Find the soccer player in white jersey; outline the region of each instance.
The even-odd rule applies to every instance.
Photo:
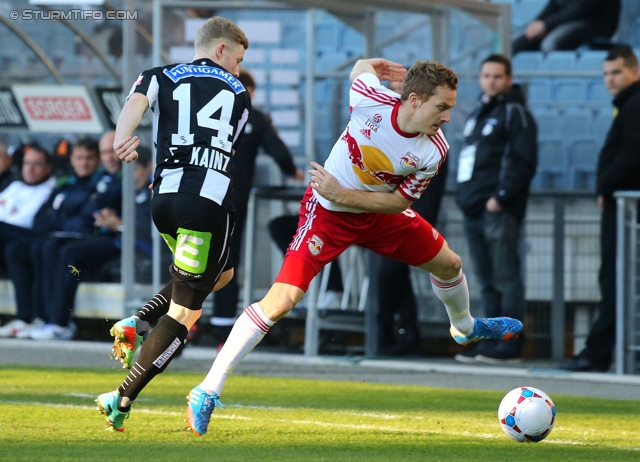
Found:
[[[400,65],[380,58],[357,61],[350,75],[352,85],[350,93],[351,120],[326,161],[325,167],[312,163],[310,186],[301,202],[299,226],[274,284],[262,300],[249,306],[238,319],[205,380],[191,391],[191,397],[208,396],[206,407],[201,405],[202,400],[190,399],[186,418],[191,429],[200,436],[207,431],[211,413],[223,389],[227,377],[244,357],[258,344],[274,323],[284,317],[304,295],[311,281],[324,265],[333,260],[350,245],[355,244],[430,272],[433,290],[445,306],[451,323],[451,334],[456,342],[465,344],[485,338],[505,340],[518,336],[522,328],[520,321],[507,318],[475,319],[470,315],[468,289],[459,256],[452,251],[437,230],[408,207],[420,196],[446,157],[448,147],[440,128],[449,118],[456,101],[457,76],[453,71],[435,62],[418,62],[407,71]],[[380,80],[401,81],[404,77],[401,98],[381,85]]]

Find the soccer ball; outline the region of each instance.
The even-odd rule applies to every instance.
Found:
[[[498,412],[498,418],[502,429],[509,437],[519,442],[538,442],[547,437],[554,427],[556,416],[556,409],[554,404],[547,394],[536,388],[523,386],[510,391],[501,401]]]

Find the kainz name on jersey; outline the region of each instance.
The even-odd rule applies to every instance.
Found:
[[[171,69],[166,69],[163,71],[165,75],[175,83],[180,80],[189,77],[210,77],[225,81],[232,87],[233,91],[237,94],[245,90],[245,89],[238,79],[230,73],[219,68],[205,65],[201,66],[186,64],[180,64]]]
[[[226,172],[227,170],[227,166],[231,158],[230,156],[225,155],[216,149],[203,147],[193,147],[190,162],[190,164],[206,167],[208,168]]]

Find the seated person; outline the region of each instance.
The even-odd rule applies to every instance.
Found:
[[[512,56],[522,51],[535,51],[540,50],[547,52],[558,50],[574,50],[584,44],[598,37],[611,38],[617,29],[621,5],[619,0],[550,0],[537,17],[526,28],[524,34],[514,40],[512,46]]]
[[[115,245],[117,233],[95,225],[95,214],[104,209],[110,209],[120,216],[122,199],[121,162],[113,150],[114,132],[106,132],[99,141],[99,150],[102,167],[101,175],[88,199],[74,216],[68,218],[63,228],[64,234],[55,234],[46,238],[42,244],[40,260],[43,292],[48,295],[44,299],[47,324],[30,333],[30,338],[37,340],[71,339],[75,333],[75,326],[70,321],[74,305],[76,291],[82,276],[82,269],[100,268],[108,261],[120,256],[120,249]]]
[[[56,182],[50,175],[52,168],[49,155],[41,147],[33,146],[25,153],[22,165],[22,180],[17,180],[11,183],[0,195],[0,248],[4,249],[9,242],[16,242],[18,247],[29,246],[24,242],[34,238],[37,232],[32,230],[36,214],[51,193],[55,186]],[[0,329],[0,338],[13,337],[19,331],[23,329],[32,321],[30,313],[18,313],[18,316]],[[4,258],[1,263],[4,269]]]
[[[68,220],[79,212],[92,193],[99,178],[98,169],[100,163],[97,142],[87,139],[81,139],[74,145],[70,159],[74,174],[59,179],[55,188],[45,203],[38,211],[34,219],[33,226],[34,234],[30,235],[28,243],[21,240],[13,240],[7,243],[4,252],[4,261],[6,262],[8,275],[14,286],[17,316],[24,323],[8,332],[7,336],[22,338],[29,338],[30,333],[46,321],[43,298],[52,296],[50,292],[43,292],[41,256],[42,246],[50,232],[64,230]]]

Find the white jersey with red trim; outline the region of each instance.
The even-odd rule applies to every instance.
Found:
[[[333,147],[324,167],[330,173],[335,176],[341,186],[354,190],[391,192],[397,189],[408,199],[414,201],[419,198],[428,185],[431,178],[436,175],[445,159],[448,151],[448,145],[440,129],[434,136],[423,134],[409,134],[402,131],[396,122],[400,99],[399,95],[381,85],[379,80],[374,74],[364,73],[353,82],[350,91],[350,102],[351,116],[347,127]],[[314,190],[314,194],[322,206],[329,210],[361,213],[365,211],[339,205],[325,199]]]

